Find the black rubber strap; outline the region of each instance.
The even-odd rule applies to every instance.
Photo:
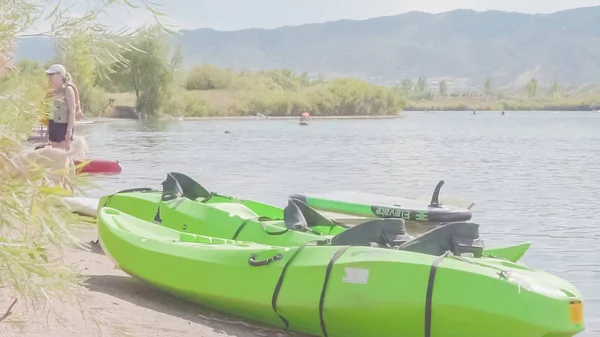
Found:
[[[432,303],[434,286],[435,278],[438,266],[444,258],[448,256],[448,252],[447,252],[435,259],[430,269],[429,278],[427,288],[425,308],[425,320],[424,337],[431,337],[431,329],[432,321],[431,323],[432,309]]]
[[[156,213],[153,219],[156,223],[160,224],[162,223],[162,219],[160,213],[160,206],[158,206],[157,209]]]
[[[277,301],[283,282],[286,272],[288,268],[291,263],[300,252],[305,248],[307,244],[305,244],[298,247],[298,248],[286,263],[283,268],[275,288],[272,298],[272,307],[274,311],[285,325],[285,330],[289,329],[289,323],[282,315],[278,313],[277,308]]]
[[[241,232],[247,223],[248,223],[249,219],[247,219],[243,221],[234,234],[232,238],[232,240],[237,240],[238,237]]]
[[[327,287],[332,269],[334,264],[343,254],[350,246],[344,246],[337,250],[327,265],[324,282],[321,293],[319,303],[319,313],[321,329],[324,337],[328,337],[328,336],[324,319],[324,303]]]

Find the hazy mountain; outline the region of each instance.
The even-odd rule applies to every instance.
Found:
[[[207,29],[184,31],[177,39],[183,44],[186,67],[205,62],[227,67],[250,69],[284,67],[299,71],[334,73],[365,78],[394,80],[422,76],[432,78],[467,79],[476,84],[482,83],[486,76],[491,76],[496,84],[523,84],[533,75],[542,83],[557,80],[560,84],[600,82],[600,6],[545,14],[531,15],[498,11],[478,12],[467,10],[459,10],[438,14],[411,12],[399,15],[358,21],[348,20],[273,29],[253,29],[224,32]],[[22,42],[18,56],[39,59],[51,54],[51,44],[32,40]]]

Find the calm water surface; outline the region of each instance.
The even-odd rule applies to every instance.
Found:
[[[600,335],[600,148],[600,114],[576,113],[509,112],[506,116],[484,112],[472,117],[469,112],[445,113],[406,113],[402,119],[384,120],[315,120],[310,126],[300,127],[295,120],[267,120],[140,123],[132,121],[98,123],[79,127],[77,132],[86,136],[94,157],[119,160],[123,167],[122,175],[96,178],[100,189],[89,193],[94,196],[134,187],[159,187],[168,171],[178,171],[194,177],[209,190],[263,201],[284,206],[288,195],[295,192],[315,192],[337,190],[354,190],[410,197],[431,193],[438,180],[446,180],[442,194],[476,200],[473,219],[482,225],[482,234],[488,246],[517,243],[528,240],[534,244],[523,260],[532,266],[546,270],[572,282],[583,292],[588,330],[583,336]]]

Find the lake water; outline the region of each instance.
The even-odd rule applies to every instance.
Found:
[[[89,193],[94,196],[134,187],[159,187],[167,172],[178,171],[194,177],[209,190],[263,201],[284,206],[288,195],[295,192],[316,192],[336,190],[352,190],[409,197],[430,194],[438,181],[446,180],[441,194],[476,200],[473,220],[481,224],[482,235],[488,246],[511,244],[529,240],[534,244],[524,258],[526,263],[557,275],[575,284],[584,293],[587,330],[582,336],[600,336],[600,114],[586,113],[508,112],[506,117],[496,112],[482,112],[475,116],[467,112],[438,112],[437,114],[405,113],[403,118],[371,120],[315,120],[310,126],[300,127],[296,120],[223,120],[147,123],[132,121],[107,122],[78,127],[76,132],[86,136],[94,157],[119,160],[123,168],[122,174],[94,179],[101,189]]]

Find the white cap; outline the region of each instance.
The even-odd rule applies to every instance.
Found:
[[[52,65],[44,72],[48,75],[56,74],[60,74],[64,77],[65,77],[67,73],[66,69],[63,65],[59,64],[54,64]]]

